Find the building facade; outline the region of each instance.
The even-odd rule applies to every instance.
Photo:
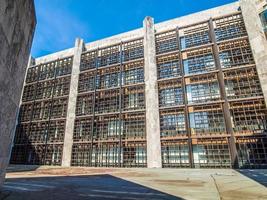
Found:
[[[265,14],[265,1],[256,1],[243,0],[237,2],[205,11],[156,24],[151,17],[146,17],[142,28],[101,40],[85,44],[82,39],[77,39],[73,48],[35,59],[30,62],[25,82],[11,163],[74,166],[119,167],[141,167],[158,168],[162,167],[259,168],[267,167],[267,56],[267,42],[264,34]]]
[[[32,0],[19,1],[1,0],[0,3],[0,44],[1,48],[0,53],[0,123],[0,188],[4,182],[6,169],[9,162],[11,151],[11,145],[14,137],[17,114],[20,106],[20,101],[24,78],[26,72],[28,59],[29,55],[36,22],[34,5]]]

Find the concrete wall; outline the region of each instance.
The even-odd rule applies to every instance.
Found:
[[[263,92],[266,105],[267,105],[267,41],[264,33],[262,24],[259,17],[259,12],[260,6],[260,2],[263,7],[262,3],[264,3],[263,1],[259,2],[258,3],[257,5],[255,1],[247,0],[241,0],[240,3],[243,15],[244,20],[248,34],[250,42],[258,73]]]
[[[5,170],[8,164],[11,147],[11,143],[13,139],[14,131],[20,98],[30,50],[31,45],[36,22],[34,4],[32,0],[18,0],[14,1],[10,0],[0,0],[0,48],[1,46],[0,55],[0,188],[4,180],[5,174]]]

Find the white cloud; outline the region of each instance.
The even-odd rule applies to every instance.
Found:
[[[33,56],[37,57],[45,54],[71,47],[74,45],[75,39],[77,37],[82,37],[89,36],[90,32],[87,24],[85,24],[75,16],[72,15],[68,12],[60,7],[60,4],[54,3],[53,6],[39,2],[36,6],[37,20],[37,25],[33,45],[32,52]]]

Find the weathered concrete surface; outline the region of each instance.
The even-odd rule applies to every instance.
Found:
[[[5,169],[9,161],[9,157],[11,148],[11,142],[14,134],[14,130],[16,122],[16,117],[19,103],[25,74],[31,45],[36,22],[33,0],[20,0],[16,1],[4,0],[0,0],[0,44],[1,48],[0,53],[0,187],[1,187],[5,174]]]
[[[75,168],[45,167],[43,166],[33,171],[8,173],[6,182],[4,186],[4,194],[10,195],[5,200],[34,199],[91,199],[126,199],[130,200],[137,199],[176,199],[199,200],[240,199],[244,200],[259,199],[267,199],[267,189],[262,185],[245,176],[234,170],[228,169],[140,169],[90,168]]]
[[[76,39],[75,44],[74,54],[73,61],[72,72],[71,76],[70,89],[68,102],[67,115],[66,119],[67,119],[66,123],[64,139],[63,153],[62,158],[62,166],[67,167],[71,165],[71,158],[73,139],[74,125],[75,119],[76,113],[75,115],[76,107],[76,103],[78,92],[78,85],[80,69],[80,61],[83,48],[84,44],[82,39]]]
[[[259,9],[257,6],[255,1],[247,0],[241,0],[240,3],[246,28],[248,33],[249,39],[251,46],[256,65],[257,70],[259,78],[264,95],[266,106],[267,104],[267,42],[259,16]]]
[[[146,115],[146,128],[147,150],[147,168],[162,168],[161,155],[160,130],[159,110],[158,91],[157,75],[156,54],[155,40],[154,27],[154,20],[150,17],[146,17],[143,22],[144,30],[144,65],[145,93]]]

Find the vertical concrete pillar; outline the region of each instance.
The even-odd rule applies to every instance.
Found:
[[[144,61],[145,59],[144,66],[145,86],[146,120],[146,128],[147,150],[147,168],[161,168],[162,166],[160,132],[159,106],[158,93],[157,73],[156,56],[155,38],[154,27],[154,20],[150,17],[146,17],[143,22],[144,32]]]
[[[77,38],[75,42],[74,53],[72,70],[71,77],[70,89],[68,103],[67,114],[65,130],[64,142],[62,160],[62,166],[67,167],[71,166],[71,159],[73,140],[74,125],[75,119],[76,103],[78,91],[78,85],[80,69],[80,64],[81,54],[83,49],[84,43],[82,39]]]
[[[247,0],[240,0],[240,3],[243,16],[245,24],[248,34],[250,43],[255,61],[257,70],[264,95],[266,106],[267,104],[267,42],[263,29],[262,23],[261,23],[256,2],[257,1]]]

